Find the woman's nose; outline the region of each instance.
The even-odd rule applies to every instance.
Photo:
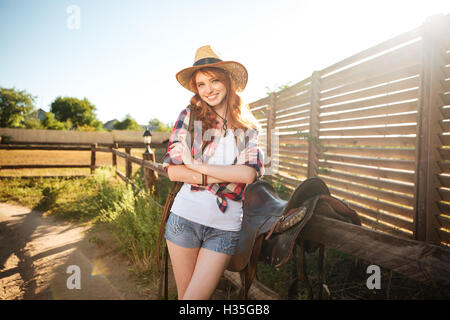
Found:
[[[206,92],[212,92],[213,88],[211,84],[206,84]]]

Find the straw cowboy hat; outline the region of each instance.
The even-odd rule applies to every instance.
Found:
[[[233,61],[222,61],[219,57],[213,50],[210,45],[206,45],[197,49],[193,66],[179,71],[176,75],[178,82],[187,89],[195,93],[195,92],[190,86],[190,79],[196,70],[207,67],[213,67],[222,69],[227,71],[230,76],[236,90],[241,92],[245,88],[248,78],[248,74],[246,68],[240,63]]]

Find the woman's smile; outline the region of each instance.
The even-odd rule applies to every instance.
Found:
[[[202,72],[198,72],[196,76],[196,83],[198,91],[200,98],[206,102],[211,106],[218,106],[225,102],[225,99],[227,92],[225,85],[223,83],[213,76],[211,76]]]

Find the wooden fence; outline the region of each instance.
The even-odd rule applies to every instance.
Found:
[[[432,16],[421,26],[350,57],[322,70],[313,72],[311,76],[285,89],[250,104],[250,108],[267,132],[266,152],[278,166],[278,170],[268,178],[274,181],[281,181],[292,188],[307,177],[319,176],[328,184],[334,196],[345,199],[359,214],[365,226],[399,236],[450,246],[450,16]],[[273,137],[278,138],[278,152],[272,152]]]

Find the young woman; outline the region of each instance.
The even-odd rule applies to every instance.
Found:
[[[245,88],[247,81],[247,72],[244,66],[234,61],[222,61],[209,45],[197,49],[194,66],[179,71],[176,76],[181,85],[194,93],[190,106],[180,113],[169,141],[168,151],[164,157],[163,165],[171,180],[184,182],[174,201],[166,226],[165,235],[177,287],[178,299],[209,299],[214,291],[237,246],[242,218],[242,202],[245,192],[245,187],[263,174],[262,153],[257,147],[258,123],[237,93]],[[188,122],[195,109],[196,120],[193,144],[188,131]],[[200,148],[204,143],[205,149]]]

